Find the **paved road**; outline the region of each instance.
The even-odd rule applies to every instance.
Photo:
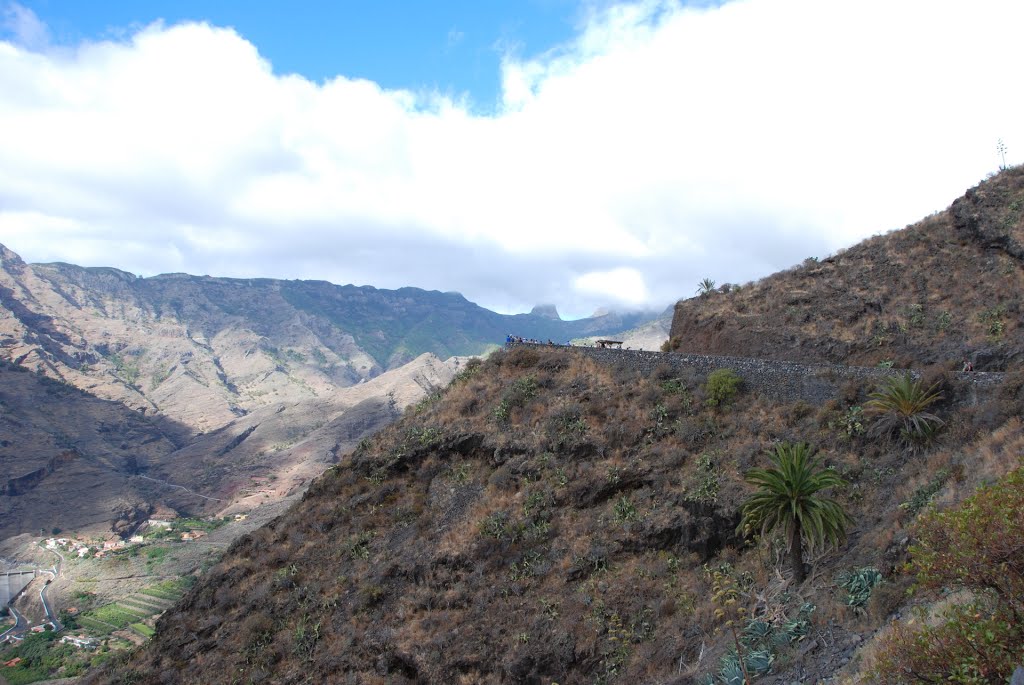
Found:
[[[10,634],[20,634],[24,632],[28,629],[28,623],[24,617],[12,606],[7,607],[14,616],[16,620],[15,625],[2,633],[0,633],[0,640]]]
[[[46,593],[49,586],[52,581],[56,580],[59,575],[61,566],[65,559],[61,553],[54,549],[47,549],[59,557],[59,561],[53,566],[51,570],[41,571],[41,573],[48,573],[53,577],[40,589],[40,599],[47,617],[49,621],[53,624],[56,631],[62,630],[62,625],[58,622],[56,614],[47,600]]]

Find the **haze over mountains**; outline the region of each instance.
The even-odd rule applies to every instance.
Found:
[[[66,264],[28,265],[9,249],[0,245],[0,358],[10,363],[0,375],[9,401],[0,423],[5,476],[2,486],[0,536],[39,529],[108,526],[127,532],[157,504],[192,512],[230,511],[233,502],[242,508],[299,492],[308,481],[368,433],[396,417],[402,409],[448,383],[466,355],[479,354],[502,343],[508,333],[561,341],[582,335],[620,330],[651,317],[613,314],[571,322],[561,321],[549,307],[527,315],[505,316],[477,307],[458,294],[406,289],[391,291],[322,282],[226,279],[173,274],[144,279],[112,268],[84,268]],[[46,378],[60,381],[89,394],[77,393]],[[27,368],[42,375],[16,373]]]

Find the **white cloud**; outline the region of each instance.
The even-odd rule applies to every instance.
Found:
[[[587,273],[576,278],[572,285],[579,291],[600,296],[604,301],[635,306],[641,306],[648,302],[650,296],[643,276],[638,270],[631,268],[618,268],[607,271]]]
[[[996,139],[1005,140],[1013,163],[1024,148],[1024,93],[1015,88],[1017,53],[1008,27],[1024,25],[1024,5],[996,0],[857,0],[737,0],[718,7],[689,8],[662,1],[616,5],[591,14],[576,41],[530,61],[507,56],[502,69],[505,108],[484,117],[443,96],[417,95],[342,76],[323,84],[276,74],[254,46],[233,31],[201,24],[147,27],[123,40],[50,50],[46,30],[29,11],[11,4],[4,20],[17,40],[0,44],[0,240],[29,259],[113,265],[135,272],[185,271],[226,275],[319,278],[389,287],[408,285],[459,291],[486,306],[523,310],[538,302],[556,301],[560,311],[582,315],[603,304],[660,306],[691,293],[700,277],[739,283],[910,222],[944,206],[997,165]]]

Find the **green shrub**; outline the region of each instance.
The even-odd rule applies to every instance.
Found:
[[[900,508],[908,512],[911,516],[915,515],[932,501],[932,498],[941,490],[951,473],[949,469],[940,469],[928,483],[917,489],[909,501],[900,504]]]
[[[952,585],[980,591],[991,591],[1013,607],[1016,614],[1024,617],[1024,536],[1024,468],[1018,468],[994,485],[983,488],[954,510],[926,512],[917,524],[918,543],[910,548],[919,583],[924,587],[938,589]]]
[[[925,319],[924,306],[918,303],[909,305],[907,316],[908,316],[908,323],[910,327],[920,327],[924,325]]]
[[[881,642],[872,675],[878,683],[943,682],[972,683],[1007,682],[1015,666],[1024,661],[1024,544],[1024,468],[1019,468],[992,486],[984,487],[958,507],[947,511],[927,511],[914,526],[918,543],[911,547],[912,565],[920,588],[937,591],[966,589],[976,598],[971,603],[950,608],[937,626],[919,620],[915,626],[897,623]]]
[[[500,423],[508,422],[512,408],[525,406],[528,401],[537,395],[538,386],[536,380],[533,376],[525,376],[514,381],[510,387],[505,393],[503,398],[492,413],[493,418]]]
[[[464,367],[453,379],[451,385],[454,386],[465,384],[479,373],[482,366],[481,360],[474,357],[467,361]]]
[[[1008,682],[1016,665],[1024,661],[1024,631],[1019,621],[1005,608],[986,601],[953,607],[944,613],[938,625],[923,624],[919,627],[913,628],[903,623],[896,623],[884,639],[876,657],[871,681],[883,685],[901,685],[914,683],[933,682],[974,684]]]
[[[937,390],[938,382],[925,389],[920,380],[914,380],[910,374],[889,377],[878,389],[870,394],[871,399],[866,406],[866,412],[877,419],[868,434],[875,437],[897,435],[900,440],[908,444],[921,444],[929,442],[944,423],[939,417],[927,411],[930,406],[943,398]]]
[[[717,501],[720,485],[717,471],[711,454],[703,453],[697,459],[697,480],[692,486],[687,488],[684,496],[687,501],[712,503]]]
[[[639,512],[629,496],[623,494],[616,502],[614,506],[614,514],[615,520],[619,523],[624,523],[636,521],[640,519]]]
[[[370,555],[369,545],[373,538],[373,532],[365,531],[357,535],[352,536],[345,542],[345,549],[350,559],[354,560],[359,559],[367,560]]]
[[[1000,304],[987,309],[979,314],[979,319],[986,328],[986,331],[990,337],[997,338],[1001,337],[1004,331],[1004,326],[1003,319],[1006,315],[1007,309],[1005,304]]]
[[[864,433],[865,429],[863,423],[863,409],[859,406],[852,406],[847,411],[842,413],[836,421],[830,423],[830,427],[838,431],[847,439],[851,439]]]
[[[706,398],[705,402],[709,406],[717,406],[728,404],[737,394],[743,379],[732,369],[719,369],[709,373],[704,387]]]
[[[563,448],[568,448],[580,442],[588,432],[588,425],[584,417],[583,408],[577,404],[572,404],[556,411],[550,415],[547,421],[547,432],[552,444],[552,448],[557,451]]]

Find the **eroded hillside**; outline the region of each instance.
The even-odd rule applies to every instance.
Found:
[[[448,383],[465,359],[450,355],[483,352],[510,333],[555,338],[620,328],[644,317],[611,315],[565,323],[549,312],[505,317],[472,304],[460,295],[408,288],[392,291],[319,282],[215,278],[173,274],[145,279],[113,268],[84,268],[68,264],[30,264],[0,245],[0,359],[123,406],[125,414],[154,419],[148,424],[169,426],[174,444],[154,457],[154,441],[115,422],[103,428],[114,451],[92,444],[89,411],[79,412],[70,427],[60,417],[66,392],[38,392],[40,384],[23,384],[0,432],[0,471],[17,484],[46,476],[45,498],[24,494],[19,485],[0,491],[0,510],[6,512],[0,534],[93,528],[105,519],[123,520],[109,509],[115,499],[133,522],[157,505],[188,514],[233,513],[294,495],[365,436],[394,419],[403,408]],[[80,454],[82,463],[105,464],[103,488],[74,470],[53,468],[52,460]],[[34,424],[46,437],[25,450],[19,424]],[[118,532],[130,531],[135,523],[116,524]]]
[[[198,433],[218,429],[235,418],[269,405],[329,397],[337,390],[364,382],[428,353],[440,358],[481,353],[501,342],[510,332],[529,337],[560,340],[593,333],[612,332],[646,320],[644,315],[610,315],[570,322],[540,314],[504,316],[479,307],[460,295],[407,288],[392,291],[323,282],[217,278],[174,274],[143,278],[112,268],[84,268],[67,264],[27,264],[11,251],[0,245],[0,356],[134,409],[157,412],[193,428]]]
[[[786,639],[773,643],[767,682],[812,681],[860,666],[860,646],[903,609],[910,580],[898,572],[907,558],[908,526],[924,503],[958,501],[980,482],[999,477],[1017,465],[1024,440],[1024,395],[1017,375],[981,398],[960,381],[937,376],[945,399],[934,409],[946,423],[932,444],[916,451],[866,435],[855,411],[873,388],[856,382],[825,404],[780,403],[743,390],[717,404],[704,376],[663,367],[646,376],[623,366],[603,365],[565,348],[517,348],[468,369],[444,392],[430,398],[322,476],[290,512],[238,541],[171,613],[161,619],[153,643],[87,682],[188,683],[252,682],[467,683],[687,683],[716,672],[732,640],[712,598],[723,583],[736,587],[745,610]],[[783,548],[773,540],[747,544],[736,533],[741,503],[751,492],[742,474],[765,463],[764,450],[784,441],[810,441],[848,484],[833,493],[853,519],[848,538],[836,552],[814,556],[809,580],[798,586],[785,570]],[[862,612],[853,608],[838,581],[844,572],[875,566],[885,577]]]
[[[152,420],[117,403],[98,399],[81,391],[8,363],[0,363],[0,463],[4,464],[0,480],[0,539],[23,532],[57,529],[123,529],[145,519],[152,507],[127,485],[135,475],[149,468],[158,468],[177,448],[188,430],[169,421]]]
[[[969,357],[977,370],[1019,369],[1024,362],[1024,346],[1020,332],[1024,286],[1024,167],[1005,171],[972,189],[949,208],[905,229],[878,236],[819,261],[810,258],[801,265],[745,286],[730,286],[678,303],[671,332],[670,348],[683,352],[774,358],[808,363],[825,362],[870,366],[889,361],[897,367],[922,368],[933,364],[956,369]]]
[[[194,436],[193,428],[158,414],[148,415],[30,371],[25,367],[0,361],[0,539],[21,533],[50,533],[51,529],[96,534],[113,531],[127,536],[157,508],[187,515],[234,514],[294,496],[360,441],[400,416],[402,409],[450,381],[462,362],[456,358],[444,363],[427,353],[411,363],[325,397],[298,402],[282,402],[257,409],[209,432]]]

